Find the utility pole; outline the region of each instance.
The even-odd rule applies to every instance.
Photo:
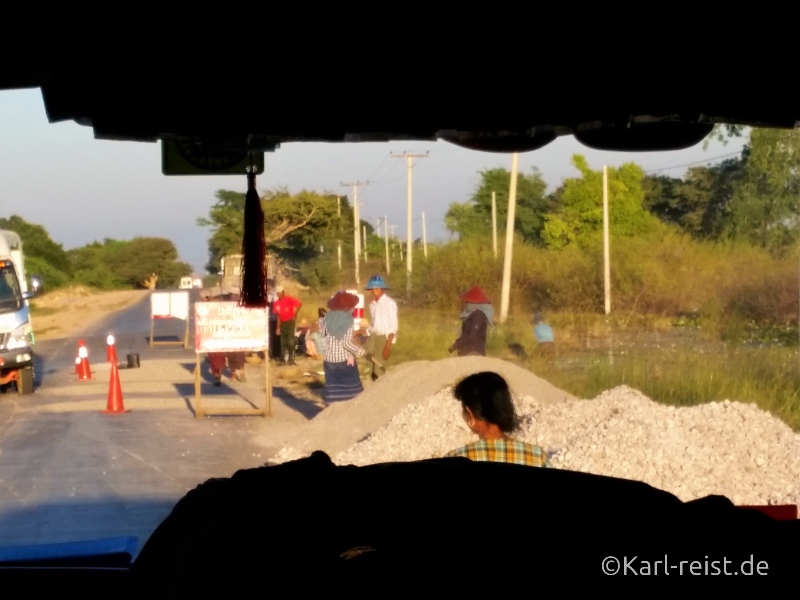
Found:
[[[407,161],[407,248],[406,252],[407,268],[406,293],[410,295],[411,289],[412,265],[412,246],[413,242],[412,219],[412,178],[413,158],[424,158],[428,156],[428,153],[421,155],[417,155],[405,153],[401,155],[392,155],[392,157],[399,158],[405,157]]]
[[[610,263],[609,240],[608,205],[608,190],[607,167],[605,164],[603,167],[603,236],[604,258],[604,282],[605,314],[610,314],[611,309],[610,286]]]
[[[513,238],[515,222],[515,210],[517,187],[518,153],[513,153],[508,205],[508,211],[503,276],[501,292],[501,308],[499,322],[503,323],[507,320],[509,303]]]
[[[394,241],[395,239],[394,231],[397,226],[398,225],[391,225],[389,226],[388,226],[390,230],[391,241]],[[400,259],[402,263],[402,250],[400,253]],[[394,249],[394,244],[390,244],[390,248]]]
[[[341,185],[353,187],[353,195],[354,199],[353,206],[354,232],[354,251],[355,273],[355,281],[356,285],[360,285],[359,271],[360,249],[360,233],[359,228],[360,220],[360,216],[358,200],[358,187],[369,184],[365,182],[346,183],[342,182]]]
[[[426,260],[428,255],[427,252],[426,229],[425,224],[425,215],[423,211],[422,213],[422,230],[423,246],[423,250]]]
[[[497,244],[497,226],[496,203],[496,194],[493,190],[492,195],[492,207],[491,205],[492,213],[493,242],[493,247],[494,257],[497,258],[498,251]]]
[[[338,268],[340,272],[342,268],[342,251],[341,228],[341,198],[337,193],[337,219],[339,223],[339,232],[340,232],[337,246]]]
[[[386,266],[387,276],[390,272],[390,258],[389,249],[388,226],[388,218],[385,214],[384,219],[384,229],[385,251]]]
[[[363,244],[364,260],[366,266],[367,258],[368,258],[367,253],[367,233],[366,226],[362,226],[363,234]]]

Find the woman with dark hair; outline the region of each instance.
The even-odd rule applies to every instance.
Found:
[[[478,435],[479,440],[449,452],[446,457],[465,457],[475,461],[503,462],[538,467],[551,467],[546,454],[541,447],[513,439],[510,435],[519,428],[519,421],[514,406],[510,390],[505,380],[495,372],[481,372],[466,377],[457,384],[453,391],[454,397],[461,402],[463,418],[472,432]]]

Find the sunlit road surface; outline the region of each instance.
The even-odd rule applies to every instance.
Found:
[[[113,314],[75,337],[37,342],[35,348],[37,359],[37,382],[46,385],[48,375],[61,371],[75,364],[78,340],[84,338],[91,363],[102,363],[106,360],[107,338],[109,334],[114,336],[118,359],[124,363],[128,354],[137,353],[152,359],[174,357],[177,351],[183,350],[183,346],[155,346],[151,349],[149,344],[150,328],[151,300],[148,295],[127,309]],[[186,325],[184,321],[172,319],[154,321],[154,337],[158,340],[176,342],[184,339]],[[188,360],[194,358],[194,331],[193,310],[190,310],[189,335],[189,349],[184,352]],[[190,308],[198,298],[197,290],[190,290]]]
[[[88,540],[130,535],[139,537],[139,549],[176,503],[189,490],[212,477],[229,477],[238,469],[258,467],[279,447],[263,446],[264,433],[308,420],[303,416],[272,400],[273,416],[220,416],[195,419],[193,408],[195,401],[193,336],[187,350],[180,345],[149,349],[150,299],[140,303],[84,333],[93,377],[83,382],[76,375],[77,338],[36,344],[39,359],[35,394],[20,397],[13,388],[0,396],[0,547]],[[203,407],[209,409],[265,407],[264,367],[247,365],[247,383],[227,381],[214,388],[206,363],[201,359]],[[139,353],[141,367],[118,370],[125,413],[106,414],[112,367],[106,360],[106,335],[116,335],[118,363],[125,365],[127,353]],[[184,321],[156,323],[155,337],[169,338],[170,328],[182,338],[185,327]],[[264,506],[252,506],[252,511],[262,511]]]

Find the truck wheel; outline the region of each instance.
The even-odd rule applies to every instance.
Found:
[[[34,390],[34,371],[32,366],[30,366],[19,370],[18,377],[15,384],[20,395],[25,395],[32,394]]]

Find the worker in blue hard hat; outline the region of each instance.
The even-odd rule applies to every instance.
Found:
[[[372,291],[373,300],[370,305],[370,324],[367,330],[368,336],[366,350],[371,355],[373,364],[371,376],[373,381],[384,375],[391,355],[392,346],[396,341],[398,325],[397,303],[384,292],[390,288],[381,275],[373,275],[364,289]]]

